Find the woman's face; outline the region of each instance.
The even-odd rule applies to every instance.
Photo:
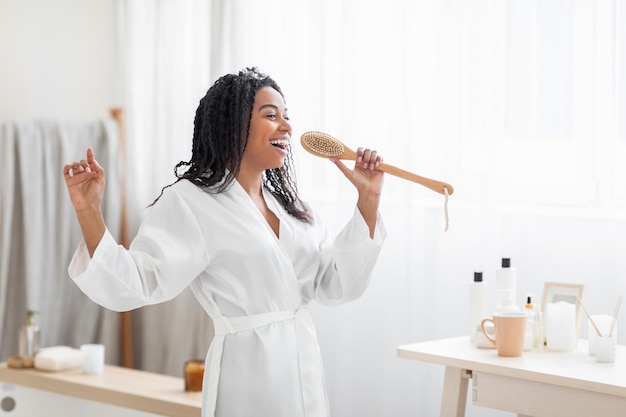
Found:
[[[280,93],[271,87],[264,87],[257,91],[252,111],[247,145],[243,155],[242,168],[257,170],[261,174],[264,170],[282,167],[287,154],[287,150],[291,139],[292,130],[284,100]]]

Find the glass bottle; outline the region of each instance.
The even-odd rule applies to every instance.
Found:
[[[39,352],[41,340],[40,328],[37,322],[37,311],[29,310],[26,316],[26,323],[20,328],[18,347],[19,356],[24,360],[26,365],[31,365],[35,355]]]

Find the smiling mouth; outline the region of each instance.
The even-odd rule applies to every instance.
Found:
[[[287,140],[277,140],[273,141],[269,141],[271,145],[279,148],[285,150],[287,149],[289,145],[289,141]]]

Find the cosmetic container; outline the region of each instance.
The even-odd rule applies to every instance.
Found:
[[[525,335],[524,350],[526,351],[531,350],[533,346],[534,336],[534,329],[535,313],[533,309],[532,295],[527,295],[527,299],[525,307],[525,311],[527,315],[526,331]]]
[[[477,332],[482,332],[480,329],[481,320],[487,317],[487,293],[485,284],[482,276],[482,272],[474,272],[474,277],[473,282],[470,283],[469,292],[469,326],[468,330],[471,341],[475,343]]]
[[[515,305],[516,295],[516,268],[511,267],[510,258],[502,258],[501,268],[496,269],[496,280],[495,284],[496,290],[496,301],[495,305],[496,311],[500,311],[504,309],[504,307],[509,306],[512,302],[508,300],[509,296]]]
[[[533,308],[534,313],[533,326],[533,349],[543,348],[545,341],[545,333],[544,329],[543,316],[540,305],[534,303]]]
[[[515,312],[520,312],[521,310],[514,302],[510,290],[501,290],[502,292],[503,300],[499,306],[497,306],[494,312],[501,313],[508,312],[506,313]]]
[[[18,347],[19,355],[24,362],[25,367],[30,367],[34,366],[34,356],[40,351],[40,329],[37,320],[37,314],[35,311],[29,310],[26,317],[26,321],[20,330],[19,335]]]

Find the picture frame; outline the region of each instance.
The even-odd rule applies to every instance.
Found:
[[[579,284],[555,282],[545,282],[544,287],[541,305],[544,323],[547,323],[547,304],[562,301],[576,305],[576,340],[578,340],[580,333],[582,318],[582,313],[581,304],[577,302],[577,297],[584,301],[585,287],[583,284]]]

